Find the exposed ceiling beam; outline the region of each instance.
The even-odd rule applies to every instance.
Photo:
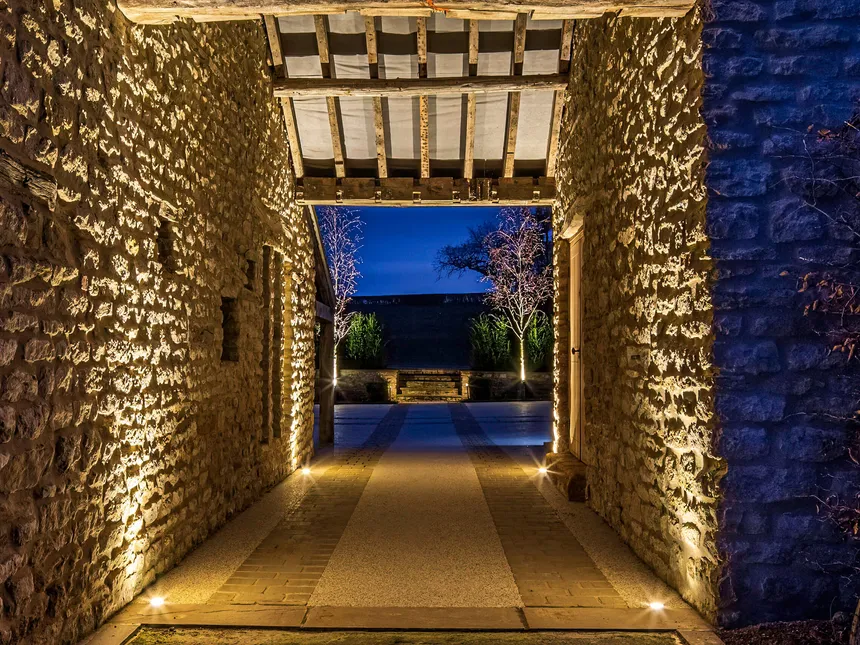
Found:
[[[468,93],[467,100],[463,176],[469,180],[474,174],[474,158],[476,114],[476,97],[475,93]],[[479,49],[479,30],[477,21],[470,20],[468,24],[469,28],[469,64],[468,73],[470,77],[477,76]]]
[[[466,94],[472,92],[506,92],[528,90],[559,90],[567,88],[568,76],[555,74],[551,75],[465,77],[377,79],[320,79],[316,78],[294,79],[285,79],[275,83],[273,93],[277,96],[290,97],[294,96],[311,97],[344,96],[408,96]]]
[[[556,91],[554,95],[553,109],[552,113],[547,152],[547,161],[546,174],[552,178],[556,174],[560,132],[565,96],[565,91]],[[569,73],[574,25],[573,20],[565,20],[563,24],[560,50],[559,73]]]
[[[356,178],[305,177],[297,187],[297,200],[301,203],[316,205],[385,205],[389,206],[476,205],[551,205],[556,197],[555,180],[547,178],[464,179],[445,177],[415,179],[411,178],[388,178],[384,179]]]
[[[282,98],[280,102],[282,107],[289,144],[289,150],[295,176],[300,178],[304,173],[303,159],[300,145],[300,141],[293,108],[292,100],[288,98]],[[279,79],[286,77],[286,68],[281,46],[279,30],[276,17],[267,15],[263,17],[269,48],[270,55],[274,69],[274,78]]]
[[[419,123],[420,145],[420,176],[425,179],[430,177],[429,123],[429,97],[423,93],[419,98]],[[427,79],[427,29],[425,17],[418,17],[417,22],[417,43],[418,73],[419,79]]]
[[[384,178],[388,176],[388,168],[385,144],[384,119],[382,97],[373,97],[374,123],[376,151],[377,157],[378,176]],[[375,18],[371,16],[364,16],[365,36],[370,78],[378,78],[378,61],[377,38]]]
[[[327,109],[331,135],[336,177],[345,177],[345,168],[342,138],[339,121],[339,107],[335,96],[326,96]],[[328,34],[327,17],[323,15],[314,15],[314,22],[322,75],[323,79],[333,80],[328,41]]]
[[[695,0],[543,0],[539,2],[516,0],[435,0],[429,9],[427,0],[340,0],[330,3],[320,0],[119,0],[119,7],[130,20],[142,23],[166,23],[181,17],[201,21],[258,19],[260,14],[283,15],[334,14],[356,11],[366,15],[431,15],[433,9],[446,12],[451,17],[470,19],[498,19],[501,14],[511,19],[518,13],[533,13],[534,19],[580,19],[598,17],[608,12],[625,16],[652,17],[677,17],[685,15],[695,4]]]
[[[504,162],[504,177],[512,177],[514,171],[521,93],[517,91],[509,94],[506,128],[506,144]],[[522,76],[528,15],[520,13],[516,16],[514,50],[512,58],[512,67],[514,76]]]

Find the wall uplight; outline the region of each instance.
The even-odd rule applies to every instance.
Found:
[[[664,609],[665,607],[664,603],[658,601],[654,601],[649,603],[649,608],[655,611],[660,611]]]
[[[542,474],[546,474],[548,471],[547,467],[543,466],[542,466],[538,468],[538,472]]]
[[[306,466],[302,468],[302,473],[307,476],[311,474],[311,468]]]
[[[155,607],[162,607],[165,603],[165,598],[158,596],[156,596],[151,598],[149,602],[150,606]]]

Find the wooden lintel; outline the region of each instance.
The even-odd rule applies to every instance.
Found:
[[[329,96],[406,96],[466,94],[473,92],[510,92],[526,90],[557,90],[566,88],[568,80],[566,75],[555,74],[551,75],[458,77],[428,78],[366,79],[293,78],[280,80],[274,84],[274,96],[324,97]]]
[[[516,13],[531,13],[535,19],[580,19],[598,17],[606,13],[618,13],[623,16],[652,17],[679,17],[685,15],[695,5],[695,0],[542,0],[538,1],[506,0],[434,0],[429,8],[427,0],[338,0],[330,3],[321,0],[119,0],[119,7],[130,20],[140,23],[161,24],[172,22],[177,18],[192,18],[199,21],[218,20],[241,20],[258,19],[261,14],[285,16],[294,15],[339,14],[349,11],[356,11],[365,15],[430,16],[433,10],[444,12],[450,17],[469,19],[498,19],[502,14],[511,20]]]
[[[551,178],[532,178],[526,177],[491,179],[464,179],[447,177],[414,179],[410,178],[355,178],[305,177],[298,183],[297,198],[300,203],[315,205],[383,205],[391,206],[446,205],[451,206],[464,205],[552,205],[556,196],[555,180]]]

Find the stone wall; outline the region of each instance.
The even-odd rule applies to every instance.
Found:
[[[849,368],[843,355],[829,353],[826,340],[813,332],[813,318],[802,316],[803,296],[797,293],[799,276],[857,261],[857,240],[829,218],[857,204],[837,191],[811,192],[812,158],[828,151],[818,140],[818,130],[838,127],[860,107],[860,3],[850,0],[713,0],[705,34],[704,68],[709,79],[703,109],[712,146],[708,171],[708,231],[717,268],[714,300],[716,333],[715,362],[720,371],[716,408],[722,430],[718,448],[730,465],[722,486],[720,546],[728,561],[720,588],[723,622],[732,625],[765,620],[822,617],[855,604],[860,578],[849,565],[858,562],[857,541],[851,546],[818,511],[817,498],[848,492],[851,479],[856,486],[860,470],[845,457],[852,430],[837,418],[857,410],[857,367]],[[827,173],[826,162],[817,167]]]
[[[272,96],[262,25],[255,23],[139,27],[128,24],[111,0],[0,0],[0,381],[0,643],[72,643],[91,630],[218,527],[307,458],[312,447],[313,256],[306,220],[294,203],[282,117]]]
[[[561,233],[584,221],[582,300],[584,304],[582,353],[585,396],[583,460],[588,464],[589,502],[653,569],[707,616],[715,617],[720,559],[717,550],[717,488],[724,466],[710,448],[713,430],[712,321],[705,215],[704,171],[705,128],[699,112],[704,78],[701,63],[701,23],[696,10],[684,19],[606,18],[577,22],[559,169],[560,198],[554,211],[554,228]],[[568,449],[568,243],[555,243],[557,345],[554,368],[556,380],[554,423],[558,451]]]

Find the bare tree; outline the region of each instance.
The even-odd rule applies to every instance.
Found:
[[[334,341],[334,383],[337,384],[337,347],[349,332],[355,312],[348,312],[348,306],[357,289],[357,282],[361,275],[358,269],[361,260],[358,255],[361,239],[361,232],[363,224],[357,211],[340,207],[321,207],[317,209],[322,238],[325,249],[335,297],[335,305],[333,313]]]
[[[492,284],[485,299],[491,307],[502,312],[504,321],[519,341],[520,355],[520,378],[525,382],[525,336],[529,325],[543,303],[552,296],[553,283],[551,269],[545,262],[546,247],[543,227],[529,208],[512,208],[501,211],[499,228],[485,237],[488,256],[487,275],[482,279]]]
[[[486,242],[487,236],[495,232],[498,225],[497,221],[489,220],[474,227],[469,227],[467,239],[463,243],[452,245],[446,245],[439,250],[434,261],[434,266],[439,277],[461,276],[467,271],[472,271],[483,277],[487,275],[489,262],[488,249]],[[546,264],[551,264],[551,242],[550,238],[551,224],[551,209],[546,207],[540,207],[535,210],[535,219],[540,225],[544,241],[544,254],[542,262]]]

